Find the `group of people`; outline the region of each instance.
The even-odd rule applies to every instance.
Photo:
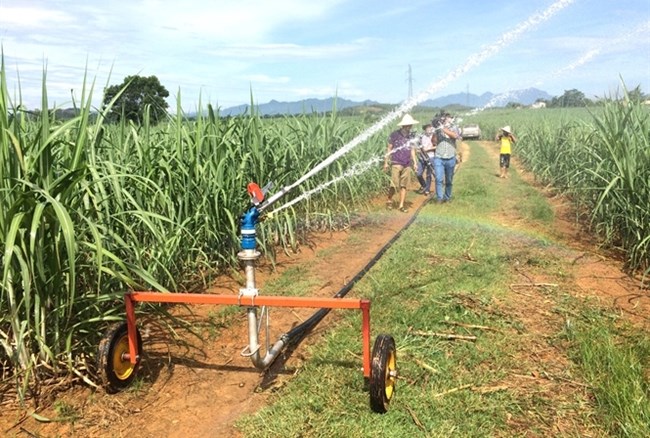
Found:
[[[414,171],[420,185],[418,193],[431,196],[431,184],[435,179],[435,201],[439,204],[451,201],[453,180],[457,164],[457,143],[462,140],[461,131],[449,113],[442,113],[433,119],[431,123],[423,126],[423,132],[419,134],[412,132],[413,126],[420,123],[409,114],[405,114],[398,124],[398,129],[390,134],[384,162],[384,171],[390,170],[391,182],[388,192],[387,208],[391,209],[395,206],[393,198],[399,192],[398,207],[401,212],[408,212],[405,203],[407,188],[410,184],[411,171]],[[510,127],[506,126],[499,131],[496,140],[500,142],[500,178],[507,178],[510,164],[511,146],[516,141]]]

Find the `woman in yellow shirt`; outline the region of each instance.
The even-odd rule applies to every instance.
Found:
[[[510,126],[506,126],[501,129],[496,138],[497,141],[500,141],[500,178],[508,178],[508,171],[510,164],[511,150],[511,146],[517,141],[512,133]]]

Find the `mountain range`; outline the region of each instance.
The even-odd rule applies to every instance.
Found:
[[[512,91],[502,95],[498,95],[488,92],[478,95],[467,93],[458,93],[427,100],[419,104],[419,106],[441,109],[450,106],[463,106],[471,108],[496,107],[502,107],[510,103],[515,103],[526,106],[530,105],[539,100],[549,100],[553,97],[544,91],[534,88]],[[256,111],[263,116],[287,115],[298,114],[323,113],[332,111],[335,105],[338,110],[354,107],[362,106],[385,105],[372,100],[354,101],[338,97],[334,98],[318,99],[313,98],[290,102],[282,102],[275,100],[262,104],[256,105]],[[219,110],[221,116],[235,116],[250,112],[250,105],[239,105]]]

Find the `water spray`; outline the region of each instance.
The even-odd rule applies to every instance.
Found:
[[[268,198],[267,202],[260,207],[260,212],[267,208],[287,193],[328,166],[336,160],[367,140],[372,136],[380,131],[391,122],[395,120],[426,99],[432,94],[444,88],[451,82],[497,53],[507,46],[515,41],[528,30],[545,21],[575,1],[576,0],[559,0],[543,11],[534,14],[523,22],[517,25],[514,29],[503,34],[494,44],[471,56],[464,63],[453,70],[446,76],[430,85],[427,89],[408,99],[397,108],[385,116],[379,121],[317,165],[292,184],[284,187],[278,192]]]
[[[555,71],[543,78],[549,78],[558,77],[576,69],[584,65],[603,52],[606,44],[609,47],[613,45],[619,45],[624,43],[629,40],[634,39],[644,33],[650,33],[650,19],[630,31],[616,38],[607,40],[607,42],[600,45],[587,51],[574,61],[568,65]],[[512,98],[520,95],[524,90],[514,90],[499,94],[493,97],[483,106],[472,110],[465,115],[469,116],[503,103]],[[545,80],[539,79],[533,84],[536,86],[542,85]]]
[[[381,157],[374,157],[362,163],[357,163],[341,175],[327,182],[326,182],[315,188],[302,194],[294,199],[270,212],[267,215],[269,218],[281,211],[324,190],[326,188],[340,181],[349,177],[357,176],[372,168],[383,160]]]

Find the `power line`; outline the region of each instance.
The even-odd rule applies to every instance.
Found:
[[[411,65],[409,63],[408,68],[408,80],[407,78],[408,86],[408,99],[411,99],[413,95],[413,82]]]

